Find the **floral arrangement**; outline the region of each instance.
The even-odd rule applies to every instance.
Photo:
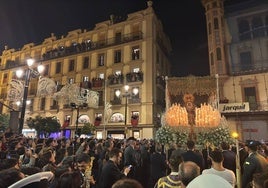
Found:
[[[155,140],[163,145],[168,145],[174,142],[173,136],[173,132],[174,132],[170,127],[166,126],[164,126],[160,127],[157,131],[155,136]]]
[[[197,133],[197,144],[202,145],[204,145],[203,146],[208,144],[212,145],[216,147],[218,147],[223,141],[229,143],[229,144],[233,144],[235,142],[233,138],[232,138],[230,134],[229,129],[228,127],[217,127],[219,128],[211,129],[205,132],[201,132]]]

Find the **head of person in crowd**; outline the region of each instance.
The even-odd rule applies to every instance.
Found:
[[[200,175],[200,168],[196,163],[189,161],[185,162],[182,162],[179,167],[179,174],[181,178],[182,183],[182,187],[186,187],[193,179]]]
[[[187,149],[190,150],[194,150],[195,144],[195,142],[191,140],[188,140],[186,144],[187,145]]]
[[[0,188],[6,188],[13,184],[14,183],[24,178],[25,177],[23,173],[19,170],[15,168],[7,168],[9,169],[1,170],[0,173]]]
[[[118,165],[120,165],[122,158],[122,152],[121,150],[117,148],[113,148],[108,154],[109,160],[111,160]]]
[[[224,150],[230,150],[230,145],[226,142],[222,142],[221,145],[221,149]]]
[[[158,143],[155,143],[155,152],[157,153],[161,153],[162,151],[162,144]]]
[[[50,147],[54,149],[58,146],[57,140],[56,140],[53,138],[48,138],[45,142],[45,146],[48,147]]]
[[[178,172],[179,170],[179,166],[182,162],[183,161],[182,156],[175,155],[171,155],[171,156],[168,161],[168,164],[171,170],[171,172]]]
[[[73,172],[66,172],[61,175],[58,181],[58,183],[57,188],[78,188],[82,187],[83,183],[83,179],[80,173],[81,172],[75,171],[71,171]]]
[[[20,159],[17,157],[18,158],[13,157],[15,158],[9,157],[11,158],[7,158],[2,161],[0,166],[0,170],[4,169],[13,168],[20,169],[21,165]]]
[[[130,137],[127,139],[127,143],[128,145],[133,147],[134,148],[136,144],[136,139],[134,137]]]
[[[223,155],[221,151],[216,149],[216,150],[211,151],[209,154],[209,158],[211,159],[212,163],[213,166],[213,163],[222,163],[224,159]]]
[[[143,187],[138,181],[134,179],[124,178],[125,179],[121,179],[115,182],[112,186],[112,188],[143,188]]]
[[[41,168],[41,169],[48,164],[52,164],[55,163],[56,159],[55,161],[55,150],[54,152],[51,148],[47,148],[43,150],[42,154],[39,155],[39,158],[37,162],[37,167]]]
[[[88,165],[90,165],[91,160],[89,155],[85,153],[81,153],[77,155],[76,158],[77,167],[81,172],[85,172],[86,169]]]
[[[258,147],[261,143],[259,141],[251,140],[247,140],[245,146],[246,146],[246,150],[248,150],[248,152],[256,152],[258,148]]]

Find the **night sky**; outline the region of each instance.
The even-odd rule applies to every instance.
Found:
[[[31,43],[39,44],[46,38],[50,37],[50,33],[54,33],[58,38],[62,35],[66,36],[67,32],[77,29],[85,29],[89,30],[93,29],[96,23],[108,20],[110,15],[113,14],[116,16],[125,16],[130,13],[147,8],[146,0],[0,0],[0,51],[2,51],[7,44],[9,48],[20,49],[24,44]],[[207,42],[205,18],[205,13],[200,0],[153,0],[153,7],[158,17],[162,22],[164,30],[171,40],[173,50],[171,59],[172,65],[172,76],[186,76],[191,75],[202,76],[209,75]]]

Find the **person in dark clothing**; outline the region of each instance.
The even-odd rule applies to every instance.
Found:
[[[109,160],[105,163],[101,172],[99,181],[98,188],[111,188],[112,186],[116,181],[121,179],[127,176],[127,175],[131,169],[131,168],[128,167],[124,168],[123,174],[118,167],[119,163],[120,164],[122,157],[122,152],[121,150],[117,148],[113,148],[109,153]]]
[[[246,144],[246,148],[248,149],[249,154],[245,161],[244,165],[243,166],[242,185],[243,188],[247,188],[251,187],[253,182],[252,182],[254,175],[260,174],[265,170],[268,168],[268,163],[266,159],[257,152],[257,148],[259,144],[260,146],[260,142],[252,140],[248,140]]]
[[[200,168],[201,173],[204,168],[204,160],[202,154],[199,152],[195,151],[195,145],[194,141],[190,140],[188,141],[187,142],[187,151],[182,154],[183,160],[183,161],[187,162],[185,161],[190,161],[195,162]]]
[[[230,145],[228,143],[224,142],[222,142],[221,145],[223,157],[224,158],[223,163],[223,167],[233,171],[236,175],[236,154],[232,151],[230,149]]]

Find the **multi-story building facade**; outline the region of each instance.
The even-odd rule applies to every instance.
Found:
[[[81,116],[88,118],[90,123],[94,123],[96,117],[104,116],[104,107],[107,102],[111,103],[112,114],[106,123],[103,119],[100,125],[96,127],[96,136],[103,137],[110,135],[121,138],[125,136],[133,136],[141,138],[152,138],[154,134],[155,129],[159,124],[160,114],[165,110],[165,83],[164,76],[169,76],[169,56],[171,49],[170,41],[163,31],[161,22],[157,17],[152,7],[152,2],[148,0],[146,9],[136,12],[127,15],[127,18],[123,20],[111,15],[109,20],[96,24],[94,29],[89,31],[80,29],[68,32],[67,35],[58,38],[52,34],[40,44],[26,44],[19,50],[6,48],[2,53],[1,58],[0,87],[0,101],[7,105],[15,108],[14,101],[6,101],[10,80],[15,77],[15,71],[20,67],[26,67],[25,63],[27,58],[31,57],[45,66],[45,72],[42,74],[52,79],[57,83],[57,92],[60,88],[68,83],[74,83],[83,87],[99,92],[99,107],[96,109],[77,106],[74,108],[69,104],[57,103],[52,96],[36,97],[38,78],[31,78],[29,87],[28,100],[32,100],[26,117],[35,117],[36,115],[57,117],[62,125],[67,121],[69,125],[65,128],[73,137],[77,121],[78,123],[78,130],[83,126],[82,122],[78,121]],[[131,126],[131,115],[138,115],[139,119],[138,126]],[[124,94],[124,85],[129,85],[129,92]],[[7,113],[9,109],[3,108],[1,113]]]
[[[239,131],[242,140],[250,139],[263,140],[268,140],[268,88],[268,2],[264,0],[248,1],[241,1],[236,3],[236,1],[212,0],[201,0],[205,9],[207,29],[209,58],[210,72],[211,76],[218,74],[220,78],[219,90],[222,114],[226,117],[232,130]]]

